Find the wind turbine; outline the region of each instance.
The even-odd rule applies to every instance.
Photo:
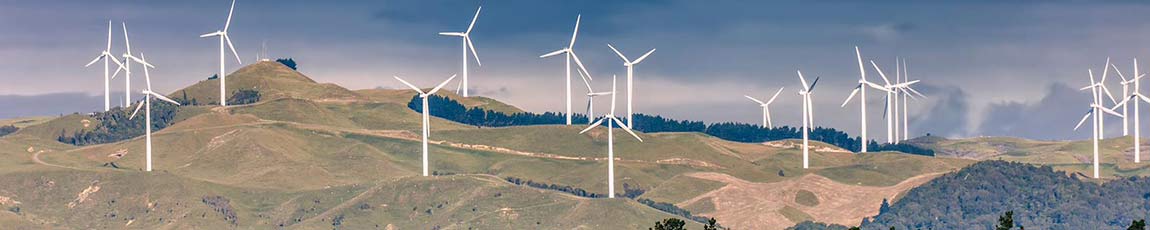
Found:
[[[463,89],[463,96],[469,98],[467,62],[469,49],[477,64],[477,65],[482,66],[469,35],[472,30],[481,11],[482,7],[480,6],[474,16],[465,32],[440,32],[439,35],[448,36],[457,36],[462,38],[463,40],[463,78],[461,85]]]
[[[219,37],[220,47],[219,49],[220,53],[220,68],[218,77],[220,82],[220,106],[227,106],[226,101],[226,81],[225,62],[226,64],[225,41],[227,46],[232,52],[236,59],[238,64],[242,64],[242,59],[241,61],[238,53],[234,48],[234,46],[228,35],[228,31],[234,10],[235,0],[233,0],[229,12],[224,28],[215,32],[200,35],[201,38],[212,37]]]
[[[1076,125],[1074,130],[1076,130],[1085,122],[1087,118],[1093,118],[1093,135],[1092,139],[1093,145],[1093,178],[1099,178],[1099,141],[1102,137],[1101,133],[1103,132],[1102,119],[1103,115],[1098,113],[1101,112],[1107,113],[1121,117],[1125,116],[1100,105],[1102,94],[1105,90],[1105,85],[1100,81],[1096,82],[1092,70],[1087,70],[1090,76],[1091,84],[1081,89],[1082,90],[1090,89],[1091,91],[1093,103],[1090,106],[1090,110],[1083,117],[1080,122]]]
[[[1124,88],[1124,95],[1127,94],[1127,85],[1133,83],[1133,92],[1126,96],[1124,100],[1116,105],[1123,108],[1122,115],[1129,115],[1126,110],[1127,104],[1130,100],[1134,100],[1134,113],[1133,117],[1134,133],[1134,163],[1140,163],[1140,148],[1141,144],[1140,131],[1140,116],[1139,101],[1150,103],[1150,99],[1140,93],[1140,79],[1146,74],[1140,74],[1133,78],[1127,80],[1118,68],[1112,64],[1111,67],[1113,67],[1119,76],[1124,79],[1122,83]],[[1139,74],[1137,60],[1135,57],[1134,62],[1134,73]]]
[[[422,172],[423,176],[428,176],[428,147],[429,125],[429,96],[435,93],[456,77],[456,75],[452,75],[452,76],[431,90],[426,92],[425,92],[397,76],[393,77],[412,89],[419,93],[419,96],[422,100],[422,142]]]
[[[568,126],[572,124],[571,95],[571,64],[573,59],[578,68],[582,70],[581,74],[586,74],[587,79],[592,77],[589,74],[579,58],[573,51],[573,46],[575,43],[581,18],[581,15],[578,15],[574,30],[570,42],[568,46],[562,49],[545,54],[540,56],[540,58],[545,58],[561,54],[566,54],[566,81],[565,79],[566,87],[566,123]],[[591,117],[591,114],[587,115]]]
[[[879,73],[885,84],[881,87],[887,92],[886,101],[886,107],[884,112],[884,116],[887,120],[887,143],[894,143],[896,139],[894,135],[894,131],[893,127],[894,123],[892,115],[893,113],[893,98],[895,95],[895,90],[893,89],[893,85],[885,75],[885,74],[877,65],[872,59],[870,62],[877,72]]]
[[[902,59],[901,65],[902,65],[901,83],[895,85],[896,93],[902,94],[902,133],[902,140],[909,140],[908,105],[908,99],[919,99],[914,96],[915,93],[921,97],[925,98],[925,96],[910,86],[921,81],[919,80],[909,80],[909,75],[908,73],[905,59]]]
[[[110,53],[112,42],[112,25],[110,20],[108,23],[107,46],[105,50],[104,50],[90,62],[85,65],[85,68],[101,60],[105,61],[104,62],[104,88],[105,92],[104,97],[104,112],[109,111],[111,107],[110,104],[110,83],[111,77],[109,74],[109,59],[117,65],[122,67],[124,65]]]
[[[809,132],[811,131],[813,124],[813,112],[811,98],[812,91],[820,78],[818,76],[809,86],[800,71],[797,71],[800,80],[804,88],[797,93],[802,96],[803,102],[803,122],[802,126],[803,140],[803,169],[809,168]]]
[[[643,55],[633,61],[630,60],[614,47],[608,43],[609,48],[617,54],[624,62],[624,66],[627,67],[627,112],[626,116],[627,122],[627,126],[630,127],[633,125],[633,112],[632,108],[633,90],[633,69],[634,65],[639,64],[656,50],[653,48],[649,51]]]
[[[146,89],[140,92],[145,95],[143,102],[139,103],[134,111],[128,119],[133,119],[142,107],[147,107],[145,110],[145,128],[146,132],[145,136],[146,142],[146,171],[152,171],[152,143],[151,139],[152,127],[151,123],[152,121],[150,114],[151,106],[150,101],[154,98],[172,103],[178,106],[181,104],[160,94],[153,92],[151,86],[148,68],[144,68],[146,83]],[[141,58],[140,60],[134,60],[146,66],[151,65]]]
[[[586,110],[586,114],[588,118],[588,124],[591,124],[592,120],[590,118],[594,116],[594,112],[593,107],[594,98],[598,96],[609,95],[613,94],[613,92],[594,92],[594,91],[590,84],[590,79],[581,71],[577,71],[580,75],[587,88],[587,94],[586,94],[588,101]]]
[[[126,47],[125,52],[122,56],[125,60],[122,66],[116,70],[116,72],[112,76],[113,79],[122,69],[125,73],[125,88],[124,105],[130,105],[131,103],[130,99],[131,85],[131,63],[134,62],[144,65],[145,70],[148,68],[156,68],[149,63],[148,63],[137,57],[133,56],[131,50],[130,41],[128,37],[128,31],[126,25],[126,23],[122,23],[125,40]]]
[[[892,141],[896,144],[900,143],[901,137],[900,118],[899,114],[900,108],[900,94],[897,89],[892,87],[893,93],[891,99],[893,107],[892,109],[894,113],[886,114],[886,116],[892,116],[894,121],[893,125],[894,135],[895,139]],[[894,82],[896,85],[902,82],[901,75],[902,71],[901,70],[900,58],[896,56],[896,78]]]
[[[763,128],[773,128],[773,125],[771,119],[769,106],[779,95],[783,91],[785,87],[781,87],[767,102],[764,102],[747,95],[743,95],[747,98],[759,104],[762,109],[762,122]]]
[[[861,135],[860,144],[861,148],[861,152],[867,152],[868,146],[867,128],[866,109],[866,88],[869,87],[880,90],[889,92],[890,90],[871,82],[867,81],[865,77],[865,70],[858,47],[856,45],[856,55],[860,72],[860,77],[858,84],[840,107],[844,107],[853,98],[856,93],[860,94],[860,103],[861,129],[860,127]]]
[[[617,125],[632,136],[641,142],[644,142],[639,136],[632,131],[630,127],[619,120],[615,115],[616,76],[613,76],[611,96],[611,105],[610,112],[604,116],[599,118],[585,129],[579,133],[582,134],[596,127],[597,127],[605,121],[607,122],[608,152],[608,176],[609,198],[615,198],[614,173],[614,144],[613,133],[614,125]]]

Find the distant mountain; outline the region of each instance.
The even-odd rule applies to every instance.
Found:
[[[957,172],[944,175],[910,191],[903,197],[869,221],[864,221],[862,229],[887,229],[892,226],[898,229],[990,229],[1005,211],[1014,211],[1014,225],[1032,229],[1122,229],[1130,225],[1131,221],[1150,217],[1150,177],[1133,177],[1108,181],[1103,183],[1082,180],[1077,176],[1054,170],[1050,167],[1000,161],[985,161],[972,165]]]

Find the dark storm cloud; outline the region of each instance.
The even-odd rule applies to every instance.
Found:
[[[952,86],[938,86],[926,84],[919,86],[924,93],[930,94],[935,101],[930,108],[926,110],[920,115],[910,120],[910,133],[915,136],[928,134],[945,137],[966,136],[969,122],[970,107],[967,93],[960,88]]]
[[[1028,103],[1020,102],[1004,102],[992,104],[988,109],[978,132],[984,135],[999,136],[1020,136],[1038,139],[1053,140],[1079,139],[1089,137],[1089,123],[1085,124],[1083,129],[1074,132],[1073,128],[1087,110],[1091,102],[1089,94],[1059,83],[1048,85],[1046,95],[1040,100]],[[1120,120],[1114,119],[1108,124],[1121,124]]]

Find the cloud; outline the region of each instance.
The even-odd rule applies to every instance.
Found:
[[[892,41],[898,39],[904,34],[914,30],[917,27],[913,24],[904,22],[902,23],[892,23],[870,26],[865,26],[861,29],[864,33],[879,41]]]
[[[984,121],[980,124],[977,133],[984,135],[999,136],[1015,136],[1036,139],[1053,140],[1081,139],[1090,137],[1089,129],[1072,130],[1073,126],[1077,123],[1091,102],[1088,93],[1084,93],[1062,83],[1055,83],[1048,86],[1046,95],[1042,99],[1032,103],[1014,102],[1002,102],[991,104],[986,112]],[[1112,122],[1112,125],[1120,125],[1121,122]]]
[[[912,116],[910,122],[910,132],[913,136],[930,134],[932,135],[948,137],[959,137],[967,135],[967,128],[969,121],[969,112],[970,106],[968,100],[968,94],[960,88],[953,86],[940,86],[925,84],[920,85],[922,91],[930,96],[933,101],[932,105],[919,116]]]

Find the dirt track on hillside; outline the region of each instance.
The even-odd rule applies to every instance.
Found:
[[[852,226],[857,226],[864,217],[877,215],[882,199],[893,199],[901,193],[935,178],[944,173],[935,173],[916,176],[903,181],[893,186],[883,187],[862,186],[842,184],[818,175],[808,174],[799,179],[770,183],[757,183],[744,180],[725,174],[708,172],[686,174],[688,176],[726,183],[724,187],[677,204],[680,208],[701,202],[712,202],[715,208],[714,212],[698,214],[717,218],[723,225],[737,229],[781,229],[798,224],[785,216],[779,211],[788,206],[797,209],[812,217],[815,221]],[[818,204],[814,206],[806,206],[795,202],[796,193],[803,190],[810,191],[818,198]]]

